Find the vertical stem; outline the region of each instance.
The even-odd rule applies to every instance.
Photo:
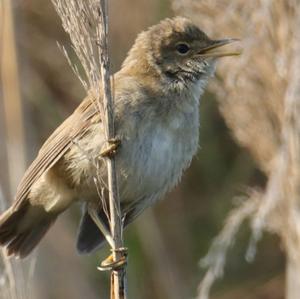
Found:
[[[300,93],[300,85],[299,81],[300,77],[300,59],[299,55],[300,47],[300,28],[300,8],[298,3],[298,5],[292,30],[293,34],[293,41],[290,46],[293,47],[293,56],[291,64],[289,82],[284,101],[285,105],[285,125],[283,128],[283,135],[282,140],[286,144],[288,156],[285,163],[289,163],[289,167],[290,171],[284,184],[288,191],[284,199],[288,206],[287,228],[283,231],[288,233],[289,240],[288,238],[286,249],[287,255],[286,278],[286,299],[295,299],[300,297],[300,249],[299,208],[300,186],[300,171],[299,167],[300,161],[300,138],[299,134],[300,130],[300,121],[299,117],[300,109],[299,97]],[[286,238],[285,234],[282,234],[282,240]]]
[[[109,70],[110,64],[109,65],[108,44],[107,38],[108,32],[108,17],[107,0],[100,0],[100,13],[102,22],[99,25],[101,51],[100,56],[102,84],[103,84],[103,104],[105,116],[105,127],[106,137],[108,141],[115,137],[114,126],[113,101],[111,90],[110,74]],[[108,183],[110,220],[110,226],[113,243],[113,249],[112,247],[114,261],[119,261],[122,257],[122,252],[117,249],[123,248],[122,229],[122,219],[119,196],[118,195],[118,191],[116,169],[116,163],[114,157],[107,158]],[[126,298],[125,275],[125,269],[121,269],[117,271],[112,271],[111,276],[111,299],[117,299]]]
[[[299,298],[300,290],[300,263],[299,259],[295,260],[288,257],[286,271],[286,294],[285,298],[288,299],[297,299]]]
[[[4,112],[4,119],[7,151],[8,169],[8,175],[10,187],[10,197],[15,191],[19,181],[25,169],[25,156],[24,135],[22,105],[18,72],[16,48],[15,41],[15,32],[13,19],[12,2],[8,0],[5,0],[1,5],[0,28],[2,40],[0,42],[0,89],[2,89],[2,104]]]
[[[1,119],[0,124],[0,139],[3,144],[0,148],[5,154],[1,153],[2,158],[0,162],[1,167],[0,182],[0,212],[4,210],[12,199],[20,179],[25,170],[25,159],[24,120],[23,114],[19,72],[18,67],[18,63],[16,41],[16,34],[14,18],[13,1],[7,0],[2,0],[0,3],[0,115]],[[8,282],[0,286],[0,298],[9,298],[13,299],[20,298],[24,298],[28,296],[24,273],[25,268],[20,263],[16,263],[5,254],[5,249],[0,249],[0,259],[3,266],[2,272],[7,276]]]

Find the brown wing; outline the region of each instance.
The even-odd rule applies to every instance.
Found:
[[[25,173],[18,187],[13,209],[16,210],[18,207],[27,197],[33,184],[65,154],[73,143],[76,138],[79,138],[85,134],[91,123],[92,122],[101,120],[97,112],[94,101],[91,97],[86,97],[72,115],[67,118],[52,134],[46,141],[40,150],[37,156]]]

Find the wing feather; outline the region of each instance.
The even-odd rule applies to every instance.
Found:
[[[59,159],[67,152],[76,139],[84,135],[87,131],[91,123],[95,121],[100,121],[100,117],[92,97],[88,95],[82,102],[72,115],[71,115],[54,131],[41,148],[36,158],[29,167],[25,173],[18,187],[13,209],[16,210],[21,203],[26,200],[32,186],[43,174],[56,164]]]

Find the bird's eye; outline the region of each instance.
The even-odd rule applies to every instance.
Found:
[[[180,43],[176,45],[176,49],[179,54],[185,54],[189,52],[190,48],[188,44],[184,43]]]

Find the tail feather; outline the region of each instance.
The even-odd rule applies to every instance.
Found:
[[[7,253],[10,257],[10,255],[14,255],[18,256],[22,258],[26,257],[37,245],[48,230],[53,222],[55,220],[51,221],[49,221],[43,224],[39,224],[39,226],[29,231],[16,235],[14,239],[7,245]]]
[[[25,216],[24,215],[26,211],[27,207],[27,204],[24,203],[16,210],[13,209],[13,206],[7,210],[1,215],[0,216],[0,245],[5,245],[5,241],[3,244],[2,239],[2,237],[6,235],[8,233],[12,231],[12,227],[16,226],[13,224],[18,220],[16,219],[20,219]]]
[[[7,246],[7,253],[9,256],[14,254],[15,252],[19,252],[19,250],[21,246],[24,242],[26,238],[26,233],[22,233],[15,236],[13,235],[10,236],[14,238],[9,242],[9,244]]]
[[[56,218],[56,215],[50,215],[40,208],[31,206],[28,202],[21,205],[15,210],[12,207],[2,214],[0,218],[0,246],[6,246],[8,256],[14,255],[23,258],[27,256],[36,246],[54,222]]]
[[[80,255],[81,254],[87,254],[101,247],[102,244],[104,244],[105,239],[104,235],[100,232],[99,228],[97,227],[87,211],[86,207],[84,207],[83,215],[81,221],[79,228],[79,231],[77,239],[77,249]],[[107,227],[108,228],[109,228],[109,224],[108,223],[107,218],[103,210],[102,210],[98,212],[99,217]]]

